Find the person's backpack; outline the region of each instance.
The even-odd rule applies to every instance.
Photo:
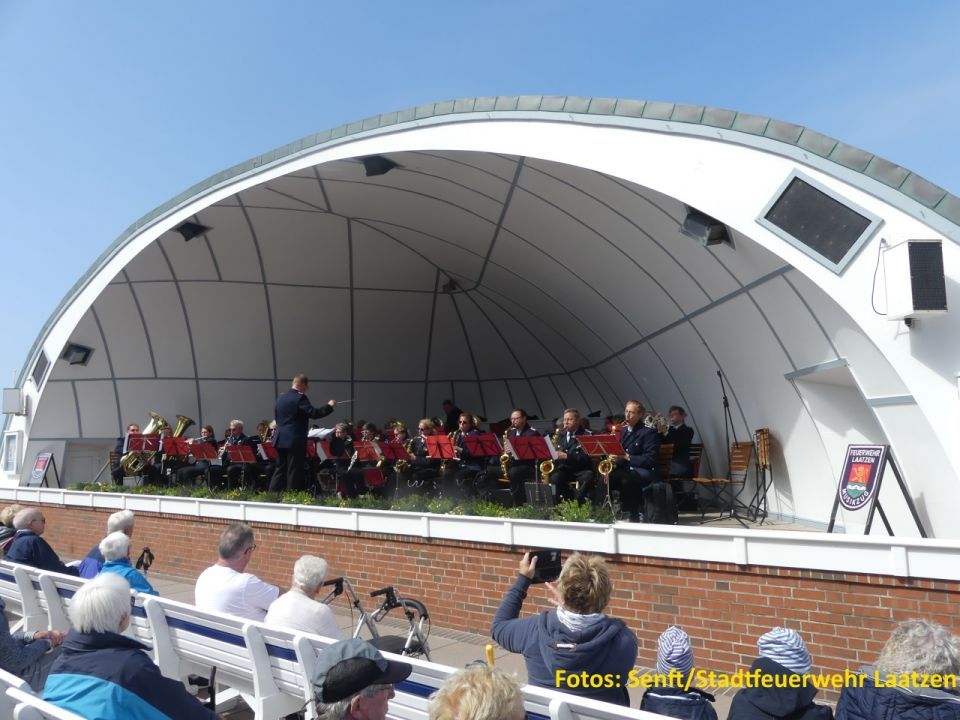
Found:
[[[644,505],[643,518],[645,523],[672,524],[677,524],[678,518],[674,502],[672,489],[668,483],[661,481],[656,481],[647,487],[644,493]]]

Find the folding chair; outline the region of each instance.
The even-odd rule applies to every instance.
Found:
[[[735,505],[739,502],[738,498],[744,489],[753,452],[754,445],[752,441],[737,441],[731,444],[730,455],[729,473],[727,477],[717,478],[693,477],[693,482],[709,491],[710,495],[707,502],[720,510],[717,520],[727,514],[733,515]],[[705,505],[701,502],[701,518],[705,517],[706,510]],[[735,493],[733,488],[739,486]]]

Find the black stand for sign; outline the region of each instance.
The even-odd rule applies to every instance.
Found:
[[[31,486],[42,487],[40,486],[52,487],[47,480],[48,473],[52,470],[56,483],[55,487],[59,488],[61,486],[58,472],[56,468],[54,456],[52,452],[40,452],[37,456],[33,470],[26,486]]]
[[[909,492],[900,470],[889,448],[887,446],[885,461],[879,470],[874,497],[870,505],[863,535],[869,535],[871,530],[875,511],[879,513],[880,517],[889,536],[895,536],[892,527],[882,507],[879,498],[883,476],[887,463],[891,467],[905,501],[921,537],[926,538],[928,537],[913,500]],[[834,500],[827,532],[832,534],[835,524],[836,518],[840,503],[839,489]]]

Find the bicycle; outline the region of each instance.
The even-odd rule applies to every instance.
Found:
[[[333,586],[322,602],[328,604],[337,597],[346,593],[351,606],[351,618],[355,607],[359,615],[352,637],[359,638],[364,626],[368,631],[373,645],[383,651],[411,657],[423,657],[430,662],[429,646],[427,642],[431,627],[431,622],[428,611],[422,602],[408,598],[402,598],[394,586],[389,586],[370,592],[371,597],[385,596],[379,608],[371,615],[364,609],[358,596],[349,580],[344,577],[337,577],[323,583],[323,586]],[[377,625],[394,609],[401,609],[409,626],[405,636],[395,635],[380,635]]]

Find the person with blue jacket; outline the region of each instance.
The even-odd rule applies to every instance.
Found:
[[[213,720],[219,716],[192,696],[180,681],[164,677],[147,653],[147,646],[122,634],[129,624],[130,609],[130,586],[124,579],[111,573],[103,573],[86,583],[74,595],[70,609],[72,627],[63,643],[61,655],[53,664],[44,689],[44,700],[89,720],[105,720],[119,718],[138,718],[142,720]]]
[[[537,558],[526,553],[519,563],[519,575],[498,608],[492,624],[492,638],[510,652],[523,653],[530,685],[569,692],[579,696],[628,706],[627,680],[637,658],[637,639],[621,620],[610,617],[603,612],[609,602],[612,586],[605,560],[599,556],[584,556],[576,552],[568,558],[555,584],[546,583],[557,609],[524,618],[518,617],[535,573]],[[601,687],[595,687],[592,678],[602,678]]]
[[[864,668],[861,682],[847,684],[842,691],[835,713],[836,720],[884,720],[891,717],[900,720],[960,720],[960,696],[956,688],[946,689],[930,687],[932,678],[937,678],[937,685],[944,681],[956,683],[956,676],[960,674],[960,638],[954,637],[946,627],[930,621],[915,619],[902,622],[896,627],[881,652],[876,667]]]
[[[14,518],[14,526],[17,532],[6,552],[5,560],[12,562],[27,565],[43,570],[77,576],[78,568],[65,565],[53,549],[41,536],[46,528],[46,520],[40,508],[23,508]]]
[[[87,555],[80,563],[78,567],[80,578],[91,579],[99,573],[104,563],[104,559],[98,543],[91,548]],[[120,531],[132,538],[134,530],[134,513],[130,510],[122,510],[109,515],[107,522],[107,534]]]
[[[659,636],[656,667],[658,676],[658,684],[646,690],[641,700],[640,709],[649,712],[664,716],[689,720],[717,720],[718,716],[712,704],[715,700],[713,695],[688,683],[688,675],[694,671],[694,655],[688,635],[679,626],[671,626]]]
[[[99,547],[105,561],[99,573],[110,573],[118,575],[126,580],[133,591],[154,595],[160,594],[151,585],[143,574],[132,566],[130,559],[130,537],[120,530],[110,534],[100,542]]]

